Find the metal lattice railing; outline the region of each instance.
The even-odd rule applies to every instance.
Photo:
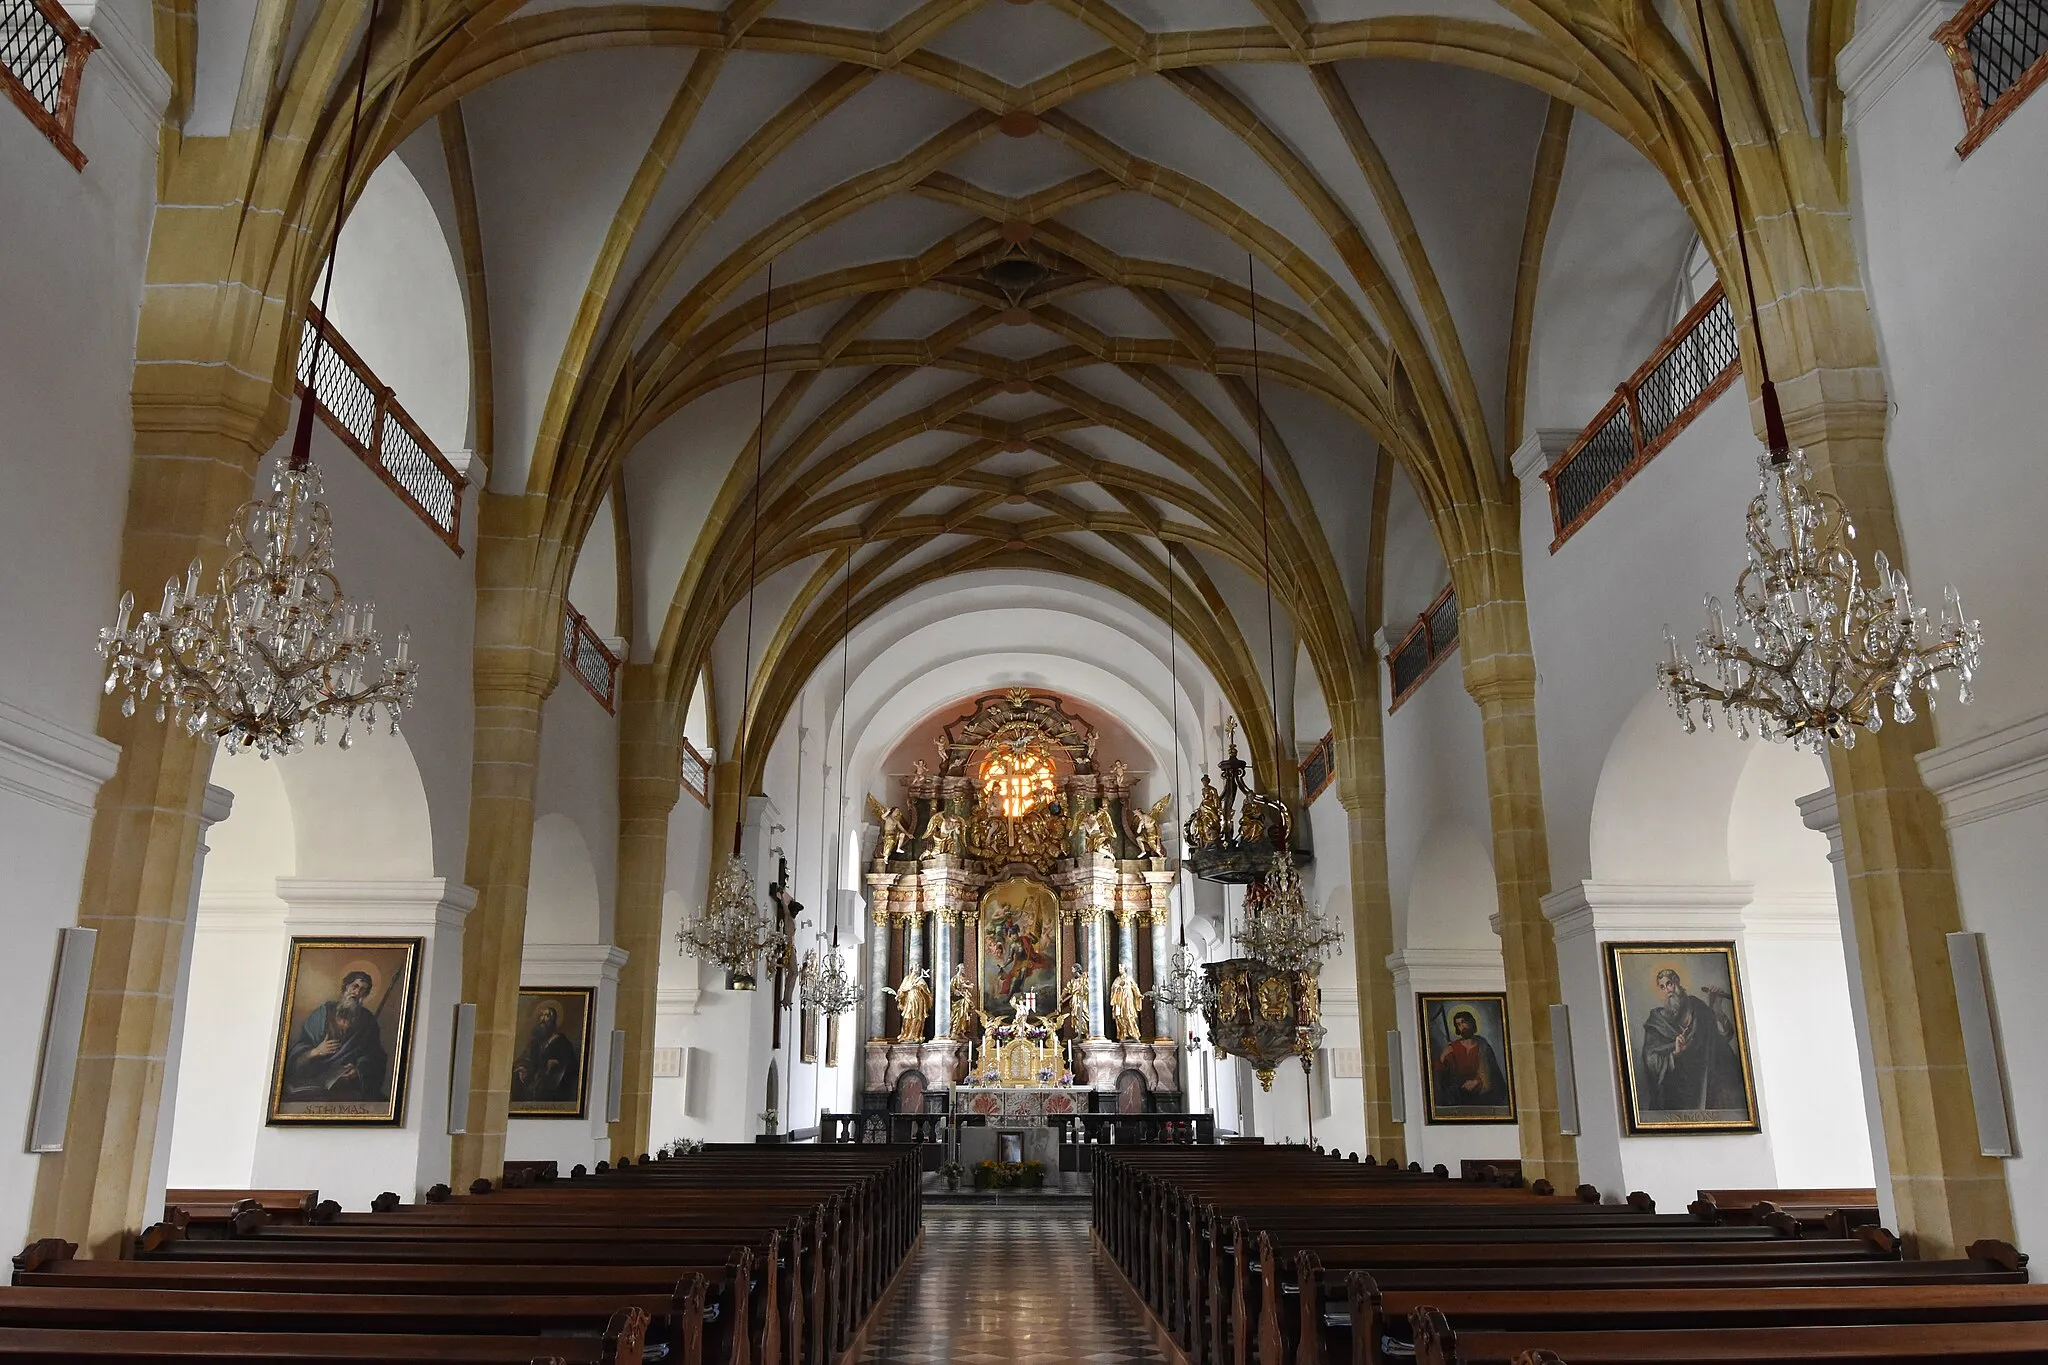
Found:
[[[1390,712],[1412,695],[1456,646],[1458,638],[1459,605],[1453,587],[1447,585],[1436,599],[1417,617],[1415,626],[1387,653],[1392,693],[1389,708]]]
[[[391,392],[315,308],[309,307],[295,369],[301,390],[312,389],[321,416],[331,430],[376,472],[386,485],[460,555],[461,493],[467,481],[425,436]],[[315,332],[324,327],[325,340],[316,377],[310,373]]]
[[[610,712],[615,709],[616,677],[620,660],[590,626],[586,618],[572,605],[565,603],[562,648],[562,658],[579,682]]]
[[[681,780],[683,788],[701,804],[709,806],[709,759],[685,736],[680,742]]]
[[[82,168],[86,160],[73,141],[77,97],[85,59],[98,45],[91,35],[83,32],[55,0],[0,0],[0,86],[75,167]]]
[[[1335,776],[1334,747],[1334,733],[1326,734],[1300,763],[1299,768],[1303,805],[1313,803],[1331,784]]]
[[[1968,156],[2048,75],[2048,0],[1972,0],[1933,36],[1950,56],[1966,122],[1966,135],[1957,148],[1958,154]]]
[[[1732,311],[1717,282],[1688,313],[1544,475],[1550,489],[1555,535],[1551,548],[1553,553],[1702,411],[1732,383],[1739,370],[1738,336]]]

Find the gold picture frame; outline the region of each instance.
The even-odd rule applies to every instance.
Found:
[[[1048,882],[1022,874],[1003,878],[989,887],[979,901],[974,918],[974,979],[981,1008],[992,1018],[1011,1019],[1011,997],[1027,990],[1036,990],[1038,1014],[1056,1013],[1064,963],[1062,924],[1058,895]]]
[[[1625,1132],[1629,1135],[1698,1135],[1760,1132],[1760,1116],[1735,943],[1720,942],[1609,942],[1602,945]]]
[[[1426,1124],[1513,1124],[1517,1121],[1506,996],[1499,992],[1416,992],[1418,1035],[1422,1042],[1420,1076]]]
[[[266,1118],[267,1125],[403,1126],[413,1021],[423,940],[419,938],[357,938],[292,937],[275,1044]]]
[[[580,1119],[588,1117],[595,990],[589,987],[522,986],[518,993],[515,1029],[515,1048],[508,1106],[508,1117],[542,1119]],[[554,1016],[551,1027],[545,1017],[551,1012]]]

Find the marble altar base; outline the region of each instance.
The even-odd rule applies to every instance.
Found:
[[[1180,1090],[1178,1061],[1179,1045],[1170,1041],[1146,1043],[1122,1043],[1106,1039],[1091,1039],[1082,1044],[1082,1081],[1091,1088],[1103,1092],[1114,1091],[1119,1077],[1127,1070],[1137,1070],[1149,1092]]]
[[[1045,1128],[1048,1115],[1063,1115],[1089,1112],[1091,1090],[1085,1086],[1052,1087],[959,1087],[953,1098],[953,1113],[983,1116],[991,1126]],[[963,1134],[978,1130],[963,1128]]]

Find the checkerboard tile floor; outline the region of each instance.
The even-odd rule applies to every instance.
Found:
[[[922,1245],[872,1331],[860,1361],[898,1365],[964,1365],[968,1362],[1047,1365],[1087,1362],[1103,1365],[1146,1365],[1167,1360],[1157,1349],[1139,1311],[1092,1246],[1084,1211],[1013,1209],[927,1206]]]

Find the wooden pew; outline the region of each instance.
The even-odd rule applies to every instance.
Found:
[[[80,1262],[68,1243],[37,1242],[15,1260],[15,1287],[0,1291],[0,1358],[157,1360],[210,1356],[240,1360],[553,1359],[636,1363],[649,1340],[684,1365],[827,1365],[851,1340],[915,1238],[918,1184],[913,1152],[734,1147],[674,1162],[636,1162],[567,1180],[548,1181],[530,1172],[460,1197],[438,1187],[422,1205],[380,1196],[373,1213],[273,1220],[258,1200],[233,1199],[224,1236],[193,1236],[191,1216],[180,1206],[140,1240],[135,1260]]]

